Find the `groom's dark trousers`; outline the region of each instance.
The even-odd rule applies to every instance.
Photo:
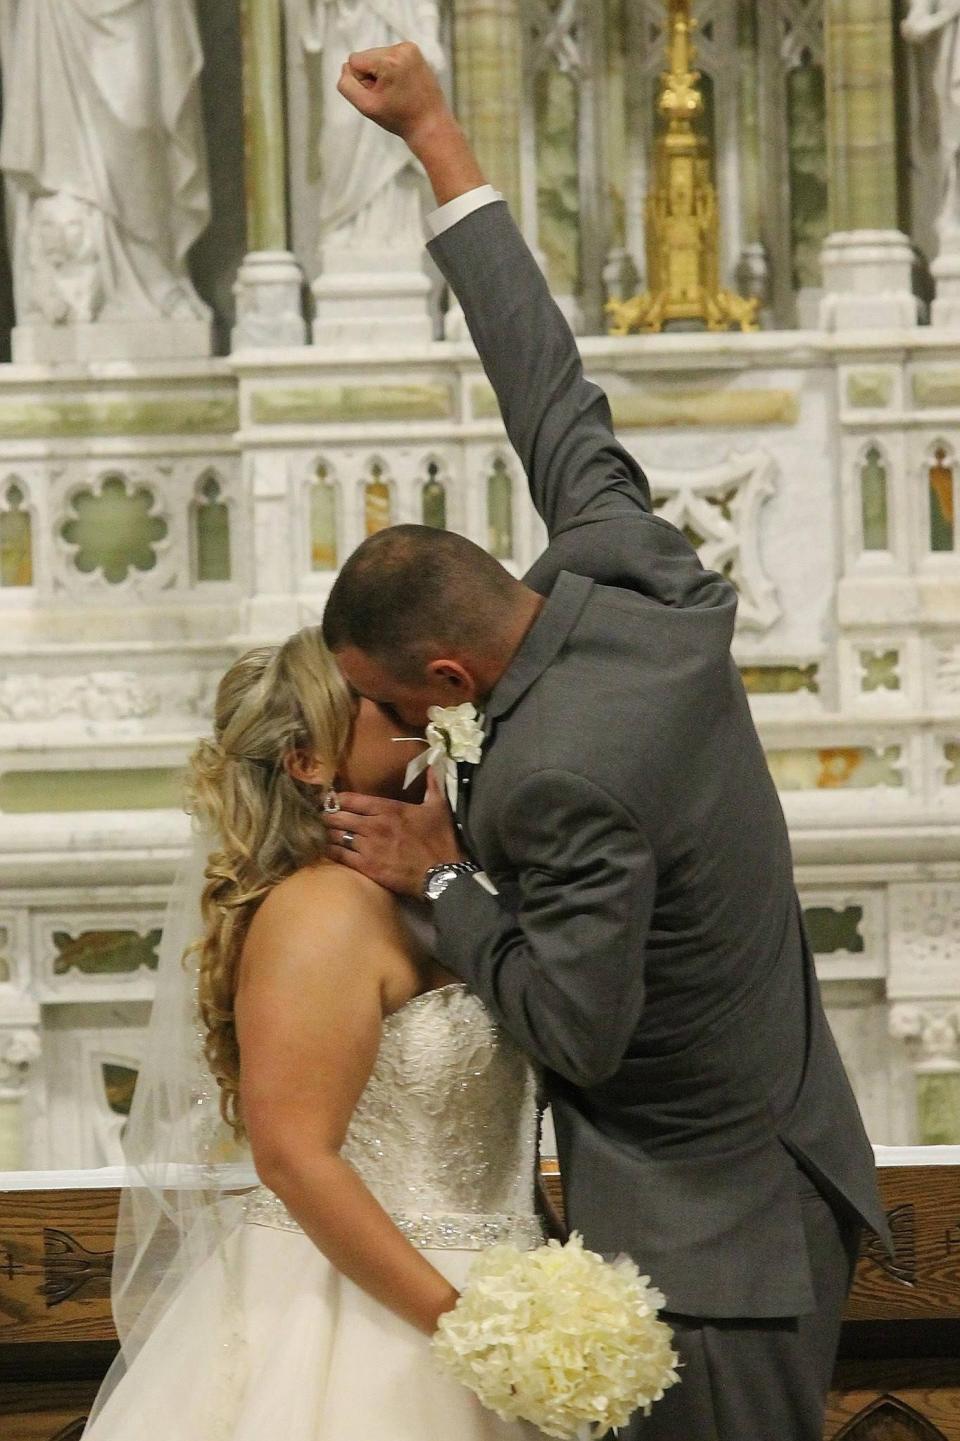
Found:
[[[488,739],[458,815],[467,842],[500,892],[494,897],[468,876],[454,881],[435,905],[441,955],[544,1070],[556,1131],[568,1222],[600,1253],[630,1252],[665,1294],[685,1363],[681,1382],[633,1430],[637,1441],[817,1441],[857,1230],[862,1224],[886,1235],[870,1147],[825,1017],[794,886],[787,828],[730,650],[737,596],[727,579],[705,571],[683,534],[653,513],[649,488],[638,463],[615,439],[605,394],[584,378],[575,343],[503,201],[493,201],[453,225],[429,247],[459,299],[550,540],[525,581],[546,598],[541,613],[485,705]]]

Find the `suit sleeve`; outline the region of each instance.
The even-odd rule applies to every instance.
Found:
[[[525,1051],[550,1069],[583,1087],[597,1084],[618,1070],[642,1009],[644,997],[644,954],[655,890],[655,863],[648,841],[619,802],[591,782],[565,771],[543,770],[518,785],[499,819],[500,840],[520,883],[516,911],[466,876],[455,881],[435,904],[440,954],[445,965],[469,985]]]
[[[607,395],[585,378],[576,343],[506,205],[503,201],[486,205],[433,240],[428,247],[462,305],[469,329],[497,398],[509,438],[526,471],[533,501],[551,536],[578,517],[623,514],[624,509],[652,510],[649,487],[641,468],[615,438]]]

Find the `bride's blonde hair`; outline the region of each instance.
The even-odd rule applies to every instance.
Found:
[[[209,854],[201,903],[204,932],[199,948],[198,1001],[204,1028],[204,1054],[219,1085],[221,1114],[239,1137],[244,1133],[239,1103],[240,1060],[234,1013],[239,957],[252,917],[268,892],[288,875],[323,856],[327,843],[322,806],[339,761],[349,741],[355,704],[317,627],[307,627],[278,647],[260,647],[241,656],[224,675],[217,690],[212,739],[200,740],[190,759],[187,806],[221,844]],[[288,773],[284,762],[297,750],[319,760],[329,777],[327,786],[302,784]]]

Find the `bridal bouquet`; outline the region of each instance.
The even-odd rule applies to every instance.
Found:
[[[530,1252],[499,1244],[479,1254],[456,1306],[442,1317],[431,1345],[443,1367],[505,1421],[527,1420],[549,1436],[569,1441],[589,1441],[625,1424],[639,1407],[646,1412],[678,1378],[671,1328],[656,1316],[665,1300],[626,1256],[610,1263],[586,1248],[576,1232],[565,1245],[553,1240]]]

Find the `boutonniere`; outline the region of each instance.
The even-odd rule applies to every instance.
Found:
[[[482,758],[484,740],[483,717],[472,703],[468,702],[454,707],[432,706],[428,711],[428,723],[424,737],[396,738],[407,740],[419,740],[428,748],[408,765],[404,779],[404,789],[431,767],[439,783],[444,786],[451,808],[456,809],[458,790],[457,762],[477,765]]]

